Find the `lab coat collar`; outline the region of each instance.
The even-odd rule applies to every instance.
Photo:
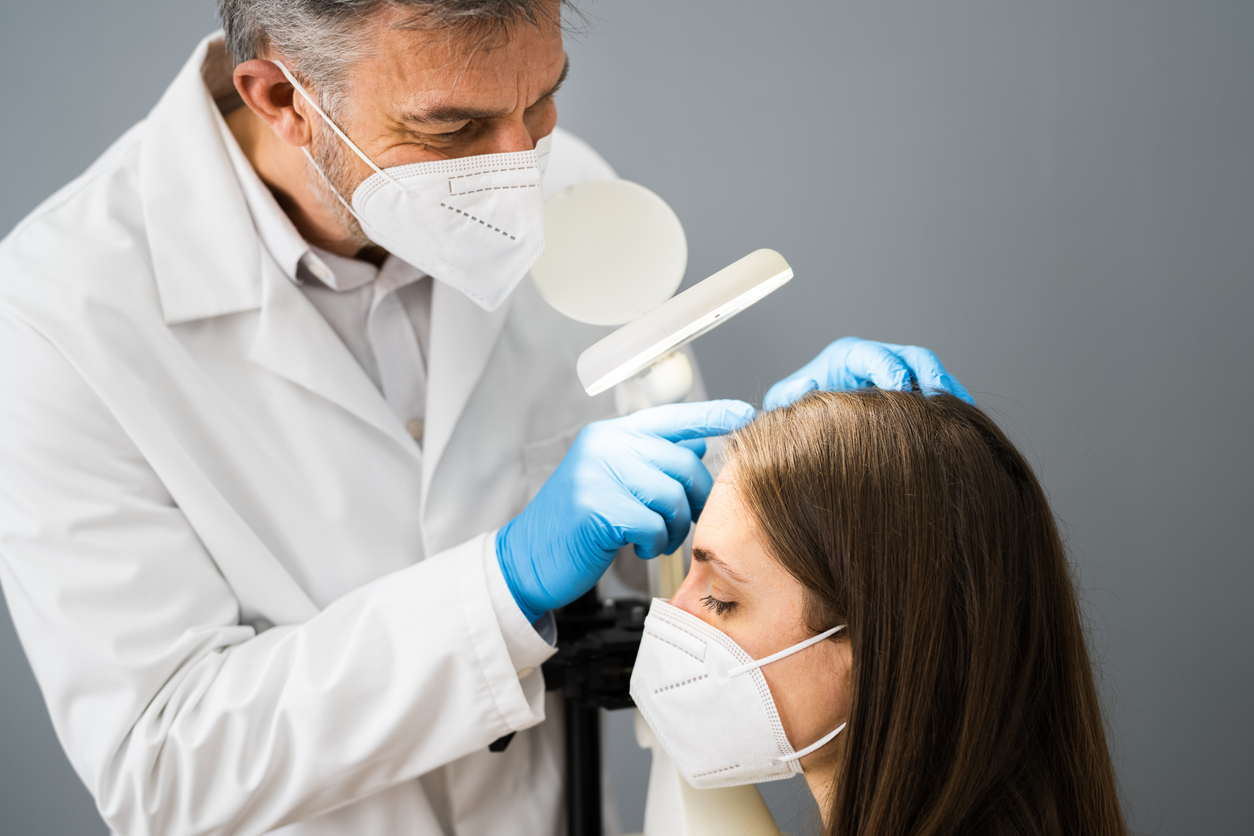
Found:
[[[406,450],[418,455],[414,442],[373,384],[327,323],[293,281],[277,260],[285,254],[269,252],[263,244],[235,168],[215,97],[232,95],[225,85],[229,64],[219,33],[202,41],[152,112],[141,151],[140,182],[155,277],[165,322],[171,325],[261,308],[259,324],[249,355],[252,361],[336,404],[395,439]]]
[[[231,171],[244,197],[261,244],[289,278],[298,285],[302,282],[298,277],[299,267],[305,259],[319,259],[312,252],[312,247],[305,241],[256,171],[233,135],[221,113],[214,113],[218,132],[231,164]]]
[[[174,324],[261,308],[261,323],[249,356],[253,361],[349,410],[418,454],[412,439],[342,343],[262,244],[218,124],[222,120],[213,96],[230,95],[226,90],[211,90],[205,80],[222,76],[222,67],[211,62],[228,61],[220,32],[203,39],[150,115],[141,153],[140,184],[154,270],[165,321]],[[433,289],[423,461],[424,497],[460,417],[488,363],[511,307],[509,298],[496,312],[487,313],[458,291],[437,281]]]
[[[205,79],[224,70],[213,62],[229,62],[219,32],[202,40],[149,116],[140,154],[140,188],[154,271],[165,322],[174,324],[258,308],[261,301],[260,268],[261,246],[243,193],[235,175],[217,123],[222,118]]]

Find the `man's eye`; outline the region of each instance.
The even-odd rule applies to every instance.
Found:
[[[527,108],[527,112],[530,113],[544,108],[550,105],[555,101],[554,96],[552,94],[540,99]]]
[[[699,599],[706,607],[717,615],[722,616],[734,609],[738,604],[734,601],[724,601],[714,598],[711,594]]]
[[[455,130],[446,132],[428,134],[428,136],[437,140],[446,141],[456,140],[463,137],[471,131],[471,123],[468,123]]]

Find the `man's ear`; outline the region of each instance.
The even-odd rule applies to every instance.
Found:
[[[253,59],[241,63],[235,68],[233,78],[236,89],[246,105],[259,117],[269,125],[276,135],[293,146],[302,147],[310,143],[312,136],[311,126],[307,116],[311,110],[282,72],[272,61]]]

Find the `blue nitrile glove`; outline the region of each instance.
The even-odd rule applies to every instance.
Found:
[[[789,405],[811,391],[853,389],[870,385],[889,390],[910,390],[912,376],[924,392],[947,392],[973,404],[973,399],[959,381],[947,372],[937,356],[926,348],[875,342],[850,336],[839,339],[829,345],[813,360],[769,389],[764,400],[763,409],[773,409]]]
[[[709,495],[713,480],[700,458],[705,444],[698,439],[725,434],[746,424],[755,416],[754,407],[739,401],[725,400],[660,406],[615,419],[591,423],[580,432],[562,462],[526,508],[498,532],[496,544],[499,563],[508,586],[520,608],[532,623],[547,611],[572,602],[596,584],[620,547],[634,543],[637,555],[648,558],[675,551],[681,545]]]

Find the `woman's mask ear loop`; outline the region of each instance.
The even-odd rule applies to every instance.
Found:
[[[833,739],[847,727],[847,722],[841,724],[835,729],[814,743],[796,752],[792,756],[784,757],[777,757],[772,760],[778,763],[785,763],[794,760],[798,760],[821,748]]]
[[[727,673],[728,677],[733,677],[764,666],[801,651],[845,629],[847,625],[839,625],[810,638],[805,641],[764,658],[732,669]],[[812,744],[799,751],[795,751],[791,756],[777,757],[773,759],[777,764],[797,760],[821,748],[833,739],[847,727],[847,722],[841,724],[835,729]]]
[[[404,192],[409,190],[379,167],[355,145],[333,120],[322,110],[309,93],[282,62],[275,60],[271,62],[279,68],[286,78],[313,109],[326,123],[348,146],[363,161],[376,173],[381,175]],[[337,198],[354,217],[364,226],[364,222],[349,203],[341,194],[322,168],[314,159],[306,147],[302,146],[303,153],[329,186]]]

